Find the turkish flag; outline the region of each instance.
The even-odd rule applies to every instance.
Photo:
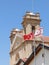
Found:
[[[30,38],[28,39],[32,40],[34,37],[34,33],[33,32],[29,34],[29,36]]]
[[[34,34],[32,33],[31,33],[27,35],[22,36],[24,37],[24,40],[30,40],[34,38]]]

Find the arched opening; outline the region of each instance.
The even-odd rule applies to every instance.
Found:
[[[35,26],[32,26],[32,32],[35,33]]]

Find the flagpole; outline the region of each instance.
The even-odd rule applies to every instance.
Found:
[[[43,61],[44,65],[45,65],[45,53],[44,44],[44,40],[42,38],[43,46]]]
[[[35,48],[36,46],[35,41],[35,37],[33,42],[34,46],[34,65],[36,65],[36,56],[35,58],[36,54]]]
[[[36,49],[35,37],[34,38],[33,42],[34,50],[34,65],[36,65],[36,56],[35,58],[36,54],[35,47]],[[34,34],[34,29],[33,32]]]
[[[41,38],[42,40],[43,52],[42,56],[43,54],[42,58],[43,56],[43,64],[45,65],[45,53],[44,44],[44,40],[43,36]],[[43,35],[43,28],[41,31]]]

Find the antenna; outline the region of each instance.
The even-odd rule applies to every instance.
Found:
[[[32,10],[34,13],[34,4],[35,0],[32,0]]]

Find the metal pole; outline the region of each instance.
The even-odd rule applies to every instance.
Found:
[[[36,49],[35,38],[33,43],[34,45],[34,65],[36,65],[36,56],[35,58],[36,54],[35,47]]]
[[[43,61],[44,65],[45,65],[45,55],[44,44],[44,40],[43,43]]]
[[[44,65],[45,65],[45,53],[44,44],[44,40],[42,38],[43,45],[42,43],[43,47],[43,55],[42,53],[43,61]]]

